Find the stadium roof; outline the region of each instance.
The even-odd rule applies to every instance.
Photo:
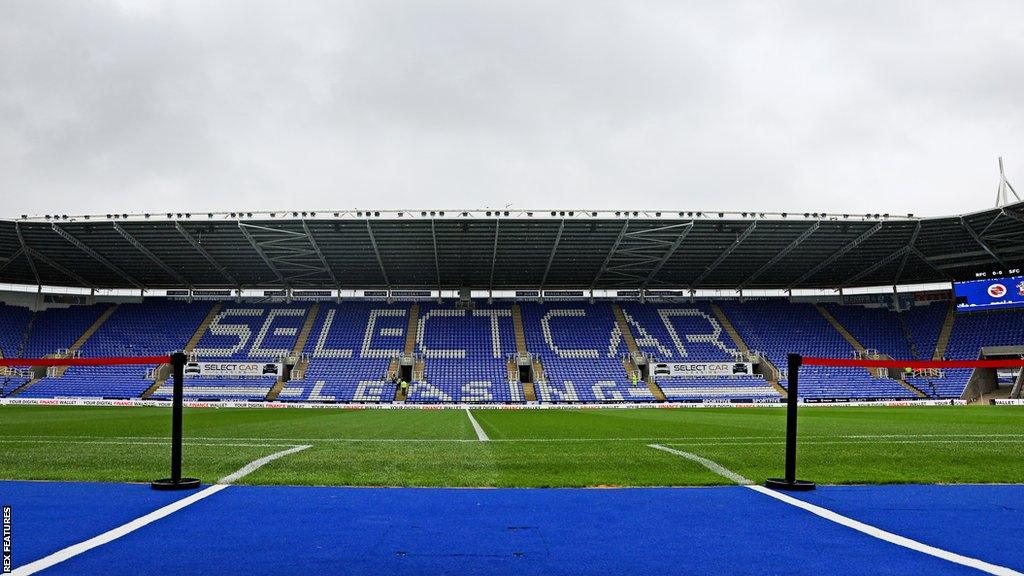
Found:
[[[523,290],[569,288],[579,289],[696,288],[761,289],[827,288],[941,282],[972,277],[977,270],[1009,272],[1024,265],[1024,202],[961,216],[927,218],[874,214],[678,212],[674,211],[429,210],[244,213],[168,213],[78,216],[53,215],[0,220],[0,283],[98,288],[241,288],[280,287]]]

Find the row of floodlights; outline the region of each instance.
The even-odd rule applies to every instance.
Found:
[[[283,217],[316,217],[318,212],[294,211],[293,212],[269,213],[270,218]],[[639,217],[640,211],[615,211],[615,217]],[[551,211],[550,216],[555,217],[575,217],[575,211]],[[356,211],[357,217],[380,217],[381,213],[377,211]],[[250,212],[229,212],[230,218],[253,218],[254,214]],[[426,217],[445,216],[445,211],[420,211],[420,217]],[[178,218],[190,219],[193,215],[189,213],[166,213],[167,219]],[[677,213],[678,217],[705,217],[705,212],[681,212]],[[510,211],[485,211],[486,217],[510,216]],[[823,213],[803,213],[804,218],[826,218],[830,214]],[[45,215],[45,220],[69,220],[69,215]],[[881,214],[869,214],[864,214],[864,218],[887,219],[891,216],[887,213]],[[750,212],[741,212],[741,217],[766,217],[766,213]],[[106,219],[128,219],[130,214],[106,214]],[[726,218],[726,212],[717,212],[718,218]],[[461,216],[470,217],[470,212],[462,211]],[[397,217],[403,217],[406,213],[401,211],[396,213]],[[524,213],[529,217],[534,216],[534,212],[528,211]],[[598,217],[599,212],[590,212],[591,217]],[[780,214],[782,218],[789,217],[789,213],[784,212]],[[333,217],[340,217],[341,212],[333,212]],[[663,213],[659,211],[654,213],[656,217],[661,217]],[[850,218],[851,214],[841,214],[844,219]],[[142,215],[147,219],[154,215],[146,213]],[[214,218],[215,213],[207,213],[208,218]],[[28,215],[22,214],[21,219],[28,219]],[[914,214],[908,212],[907,217],[913,218]],[[89,220],[90,216],[85,214],[84,219]],[[709,217],[715,213],[708,213]]]

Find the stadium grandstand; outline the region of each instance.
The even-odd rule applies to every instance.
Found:
[[[584,574],[1022,574],[1024,551],[1015,536],[1022,524],[1024,420],[1024,202],[975,213],[936,218],[886,214],[457,210],[57,215],[0,220],[0,501],[4,516],[5,569],[15,574]]]
[[[1024,351],[1024,315],[1019,309],[959,314],[952,290],[955,282],[1021,274],[1024,209],[1020,203],[962,216],[931,218],[889,214],[749,213],[662,211],[441,210],[237,213],[178,213],[26,216],[0,222],[1,353],[6,357],[51,358],[150,356],[183,349],[194,362],[262,363],[266,370],[243,376],[189,372],[184,393],[189,400],[294,403],[522,404],[685,403],[778,403],[787,396],[787,353],[824,357],[932,360],[1021,356]],[[891,368],[857,371],[807,366],[801,398],[806,401],[875,401],[1019,397],[1019,371],[982,369],[915,370]],[[168,400],[168,365],[105,367],[84,366],[6,368],[0,394],[11,399],[87,398],[113,400]]]

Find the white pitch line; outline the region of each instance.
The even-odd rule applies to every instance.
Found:
[[[878,539],[954,563],[999,576],[1024,576],[1021,572],[1006,567],[993,564],[928,545],[881,529],[858,521],[827,509],[753,483],[748,479],[712,461],[694,454],[654,444],[649,447],[677,455],[698,463],[727,479],[757,492],[802,509],[825,519]]]
[[[491,439],[488,442],[530,442],[547,443],[570,442],[671,442],[676,445],[703,446],[754,445],[760,442],[766,445],[784,444],[784,440],[774,436],[639,436],[635,437],[589,438],[513,438]],[[907,444],[924,444],[934,442],[995,444],[1024,442],[1024,434],[904,434],[900,435],[800,435],[810,443],[836,443],[840,440],[879,440],[878,444],[890,444],[885,439],[892,439]],[[185,444],[199,444],[195,442],[244,441],[287,444],[255,444],[251,446],[295,446],[300,443],[343,442],[399,442],[403,443],[418,442],[480,442],[476,440],[463,438],[273,438],[195,436],[186,438]],[[172,440],[168,436],[101,436],[11,435],[0,438],[0,443],[17,442],[21,439],[66,439],[71,442],[81,439],[126,440]],[[205,446],[227,446],[220,444],[201,444]],[[849,442],[839,444],[873,444]]]
[[[820,517],[881,540],[951,562],[979,570],[991,574],[1003,576],[1021,576],[1022,573],[1007,567],[997,565],[931,546],[881,529],[858,521],[821,507],[803,501],[759,485],[749,485],[747,488],[807,511]]]
[[[489,438],[472,414],[468,406],[465,411],[477,435],[478,441],[485,442],[489,441]]]
[[[249,474],[268,463],[285,456],[310,448],[312,445],[299,445],[270,455],[251,462],[232,474],[218,480],[218,484],[230,484]]]
[[[128,534],[214,494],[228,487],[227,485],[212,485],[196,493],[181,499],[120,526],[89,539],[60,550],[40,559],[13,570],[12,574],[18,576],[26,576],[43,570]]]
[[[167,440],[156,442],[149,442],[127,441],[122,440],[114,441],[78,440],[71,439],[67,440],[45,439],[14,439],[0,438],[0,444],[6,443],[55,444],[95,444],[126,445],[142,445],[167,446]],[[183,446],[237,447],[291,447],[295,444],[268,444],[262,443],[258,444],[248,443],[222,443],[200,442],[183,442]]]
[[[909,444],[913,445],[922,444],[1017,444],[1024,443],[1024,439],[929,439],[913,440],[879,439],[866,441],[807,441],[801,440],[799,445],[841,445],[846,446],[869,445]],[[667,442],[665,444],[683,446],[756,446],[785,445],[785,440],[773,440],[775,441],[752,442]]]
[[[656,444],[650,444],[649,447],[679,456],[698,463],[715,473],[732,481],[737,484],[744,485],[749,485],[754,482],[728,469],[713,461],[691,453],[682,451]]]
[[[219,480],[217,484],[208,487],[198,492],[97,536],[66,548],[13,570],[13,575],[26,576],[41,571],[92,549],[110,542],[171,514],[226,488],[236,481],[249,474],[268,463],[285,456],[310,448],[311,445],[292,446],[288,449],[278,452],[251,462],[235,472]],[[236,444],[222,444],[218,446],[239,446]],[[248,445],[265,447],[268,445]]]

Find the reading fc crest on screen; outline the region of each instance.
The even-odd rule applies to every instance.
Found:
[[[1006,295],[1007,291],[1006,287],[1002,284],[997,283],[989,286],[987,291],[989,296],[994,298],[998,298],[1002,297]]]

